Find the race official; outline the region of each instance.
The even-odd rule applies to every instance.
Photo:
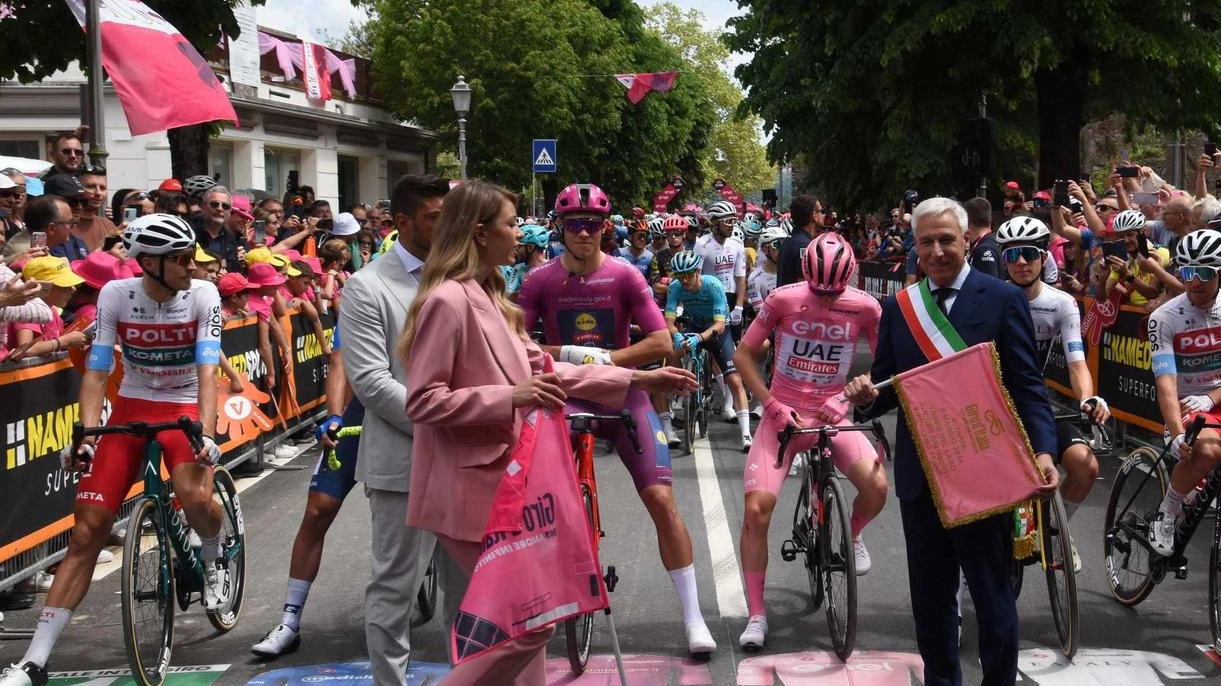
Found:
[[[1016,683],[1018,648],[1018,619],[1010,573],[1012,557],[1012,514],[1004,513],[951,529],[942,526],[902,409],[898,412],[894,479],[900,504],[906,545],[910,590],[918,646],[925,665],[925,686],[960,686],[962,678],[958,652],[959,625],[956,596],[961,566],[977,612],[980,655],[984,686],[1000,686]],[[963,207],[952,199],[932,198],[919,203],[913,215],[916,251],[936,301],[967,346],[993,340],[999,354],[1004,386],[1011,395],[1037,455],[1038,466],[1045,483],[1039,490],[1041,496],[1053,493],[1059,478],[1051,458],[1056,446],[1056,431],[1036,357],[1032,319],[1021,289],[985,275],[965,264],[967,217]],[[878,392],[873,383],[928,363],[893,295],[884,303],[876,355],[871,374],[851,379],[844,393],[866,416],[878,416],[899,406],[893,387]]]

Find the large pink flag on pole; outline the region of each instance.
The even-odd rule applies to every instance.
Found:
[[[1030,498],[1042,483],[1029,439],[1009,396],[1000,383],[999,359],[992,342],[984,342],[895,376],[895,386],[942,522],[949,529],[1012,509],[1018,504]]]
[[[213,121],[239,122],[227,93],[201,55],[178,30],[138,0],[98,0],[101,31],[103,65],[114,86],[127,118],[129,131],[134,135],[164,131],[171,128]],[[65,0],[81,27],[86,30],[85,0]]]

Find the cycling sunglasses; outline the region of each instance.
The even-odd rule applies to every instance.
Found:
[[[1017,262],[1019,258],[1023,259],[1028,263],[1040,258],[1042,254],[1041,250],[1034,246],[1016,246],[1007,248],[1002,251],[1002,258],[1004,262],[1008,264]]]
[[[598,218],[572,218],[563,220],[564,230],[569,233],[577,235],[583,232],[593,235],[599,234],[602,232],[605,220]]]
[[[179,266],[185,268],[189,267],[194,261],[195,252],[192,250],[187,252],[165,255],[166,259],[175,263]]]
[[[1179,276],[1182,281],[1186,282],[1191,280],[1210,281],[1217,276],[1218,269],[1213,267],[1199,266],[1181,266],[1178,271]]]

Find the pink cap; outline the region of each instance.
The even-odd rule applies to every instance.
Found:
[[[251,289],[255,287],[249,282],[245,276],[240,273],[234,272],[228,273],[221,277],[217,285],[218,291],[222,297],[227,297],[242,291]]]
[[[1051,198],[1050,194],[1046,191],[1039,191],[1034,194],[1033,199],[1037,199],[1044,200],[1050,202]]]
[[[1005,183],[1005,188],[1016,190],[1020,190],[1020,185],[1015,181],[1009,181]]]
[[[86,285],[99,290],[110,281],[132,276],[131,270],[120,264],[118,258],[108,252],[100,251],[95,251],[82,260],[72,263],[71,268],[80,278],[84,279]]]
[[[250,283],[257,287],[268,286],[278,286],[284,284],[287,280],[285,276],[279,274],[271,263],[265,262],[261,262],[249,265],[247,276]]]
[[[231,199],[232,208],[232,212],[237,214],[243,218],[249,220],[253,220],[252,207],[251,202],[249,198],[241,195],[233,195]]]
[[[322,276],[325,273],[320,259],[316,257],[305,257],[300,260],[310,266],[312,272],[316,275]]]
[[[290,262],[294,261],[298,261],[302,260],[302,255],[298,250],[294,249],[288,249],[281,252],[280,254],[287,258]]]

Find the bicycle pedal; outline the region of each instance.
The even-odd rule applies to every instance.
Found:
[[[795,541],[791,540],[785,540],[781,546],[781,556],[784,561],[794,561],[798,555],[799,549]]]
[[[612,593],[619,580],[619,578],[616,573],[616,569],[614,565],[608,566],[603,578],[608,591]]]

